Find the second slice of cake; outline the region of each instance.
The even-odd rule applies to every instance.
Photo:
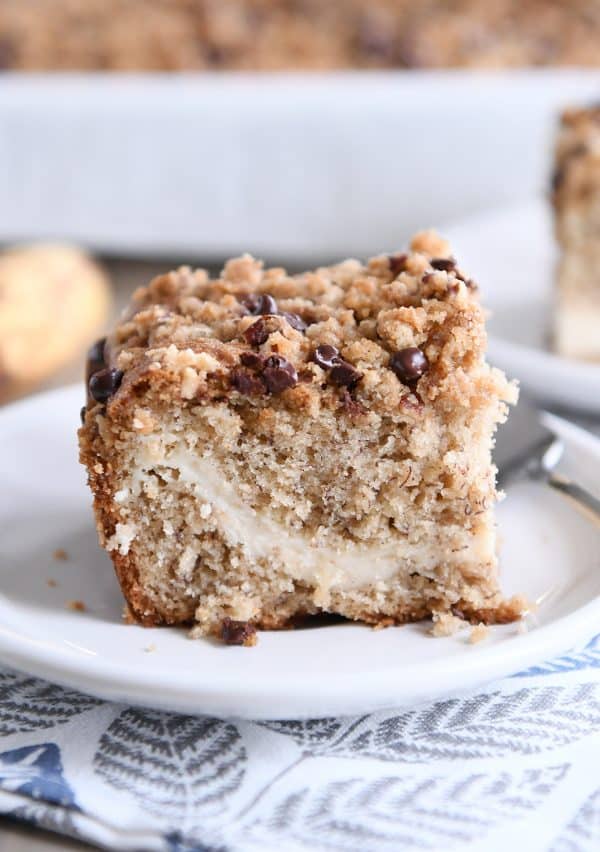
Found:
[[[395,623],[449,615],[486,623],[508,621],[520,615],[520,602],[504,600],[498,586],[494,516],[495,470],[490,457],[494,433],[517,389],[485,361],[484,315],[474,285],[458,268],[446,243],[431,232],[416,236],[408,253],[376,257],[364,265],[354,260],[293,277],[246,256],[229,261],[218,280],[185,267],[163,276],[136,293],[127,315],[109,338],[92,353],[90,395],[80,435],[81,457],[89,472],[101,543],[110,553],[132,616],[142,624],[195,623],[199,633],[219,635],[230,642],[251,643],[254,628],[282,628],[304,615],[325,611],[372,623]]]
[[[600,361],[600,106],[590,108],[566,110],[562,116],[556,151],[556,167],[553,179],[553,195],[556,231],[562,252],[558,269],[558,290],[555,317],[555,347],[561,355],[591,361]]]

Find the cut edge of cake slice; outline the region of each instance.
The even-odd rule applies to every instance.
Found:
[[[518,619],[526,607],[523,598],[504,599],[498,585],[494,507],[497,496],[491,454],[494,430],[516,398],[516,386],[485,361],[485,319],[474,283],[459,269],[447,243],[430,231],[416,235],[407,253],[377,256],[365,264],[352,260],[292,277],[280,268],[268,269],[248,255],[228,261],[219,279],[183,266],[135,292],[129,309],[106,342],[102,341],[90,352],[88,401],[79,435],[82,462],[87,467],[101,543],[111,555],[132,619],[145,625],[191,623],[196,634],[215,634],[232,643],[252,644],[255,628],[276,629],[294,625],[300,619],[323,611],[381,626],[449,614],[478,624]]]
[[[591,361],[600,361],[600,106],[567,110],[562,115],[556,146],[555,163],[552,185],[556,235],[561,249],[557,273],[557,296],[555,310],[555,348],[562,356]]]

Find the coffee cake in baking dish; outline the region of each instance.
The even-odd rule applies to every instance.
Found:
[[[411,68],[478,67],[489,68],[566,65],[599,66],[600,4],[595,0],[421,0],[199,0],[2,0],[0,7],[0,70],[168,70],[320,70],[358,68]]]
[[[111,555],[132,617],[144,625],[193,623],[196,633],[217,635],[232,643],[251,644],[256,628],[280,629],[309,614],[328,612],[374,624],[388,624],[449,615],[484,623],[509,621],[520,615],[520,601],[503,599],[498,587],[494,517],[495,469],[491,461],[492,435],[517,393],[502,373],[486,364],[484,317],[475,286],[458,268],[447,243],[430,231],[416,235],[407,253],[375,257],[365,265],[355,260],[295,276],[246,256],[227,261],[220,278],[211,280],[205,271],[184,267],[158,278],[135,293],[130,308],[109,338],[92,349],[88,401],[80,434],[81,459],[88,469],[101,543]]]

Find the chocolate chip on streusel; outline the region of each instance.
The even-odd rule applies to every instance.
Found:
[[[259,346],[266,342],[271,332],[271,331],[264,319],[262,318],[255,322],[245,330],[244,337],[249,344]]]
[[[101,338],[94,343],[89,349],[87,353],[86,372],[86,378],[88,381],[91,376],[106,366],[105,357],[105,350],[106,338]]]
[[[287,322],[291,327],[298,331],[303,332],[306,330],[307,325],[304,321],[298,314],[287,312],[281,312],[280,314]]]
[[[252,293],[240,299],[241,302],[250,314],[256,315],[278,314],[278,309],[276,301],[270,294],[260,294]]]
[[[328,370],[340,363],[340,354],[337,348],[328,344],[322,344],[316,348],[312,354],[312,359],[317,365],[323,369]]]
[[[243,365],[255,371],[261,371],[264,366],[264,358],[258,353],[251,351],[241,353],[240,360]]]
[[[89,391],[92,398],[96,401],[105,404],[118,389],[121,383],[123,376],[123,371],[112,368],[107,368],[94,373],[89,380]]]
[[[284,358],[280,356],[274,355],[266,359],[262,377],[270,393],[275,394],[279,393],[295,385],[298,380],[298,375],[294,366]]]
[[[231,372],[230,377],[231,385],[240,393],[247,396],[255,396],[265,393],[266,388],[264,383],[260,377],[246,370],[238,368],[234,368]]]
[[[428,369],[429,365],[425,355],[418,347],[409,347],[398,351],[391,356],[389,364],[390,368],[401,381],[407,384],[414,382],[420,378]]]
[[[85,421],[85,418],[87,410],[87,406],[82,406],[80,410],[80,417],[82,425]]]
[[[238,300],[245,310],[245,314],[257,315],[259,313],[258,308],[260,298],[260,294],[256,293],[251,293],[244,295],[238,295]]]
[[[105,357],[104,353],[106,341],[106,337],[104,337],[97,340],[89,349],[87,355],[88,360],[104,364]]]
[[[409,256],[405,253],[400,254],[390,255],[388,259],[390,270],[395,277],[401,272],[406,270],[406,262]]]
[[[347,387],[352,387],[362,378],[362,374],[351,364],[341,359],[331,370],[329,377],[332,382],[337,385]]]
[[[448,271],[452,270],[456,266],[456,262],[454,258],[443,258],[434,258],[430,260],[430,264],[434,269],[442,271]]]
[[[256,629],[251,622],[234,620],[226,616],[221,625],[221,637],[224,642],[229,645],[246,646],[246,647],[255,645],[257,640],[256,633]]]

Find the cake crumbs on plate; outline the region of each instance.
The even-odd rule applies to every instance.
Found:
[[[432,626],[430,630],[430,635],[437,638],[455,635],[459,631],[467,626],[467,622],[463,619],[455,615],[445,612],[434,612],[432,616]]]
[[[67,552],[64,548],[56,548],[53,553],[53,558],[58,561],[66,561],[70,558]]]
[[[48,578],[47,581],[47,585],[52,588],[54,588],[58,586],[58,584],[56,580],[52,578]]]
[[[482,623],[478,623],[480,624],[473,625],[470,633],[469,640],[469,644],[476,644],[480,642],[485,640],[489,636],[490,632],[490,628],[486,625]]]
[[[156,651],[156,646],[154,643],[149,644],[149,645],[144,647],[143,650],[146,653],[152,653]]]
[[[86,612],[87,608],[84,602],[80,600],[69,600],[66,605],[69,610],[81,612]]]

